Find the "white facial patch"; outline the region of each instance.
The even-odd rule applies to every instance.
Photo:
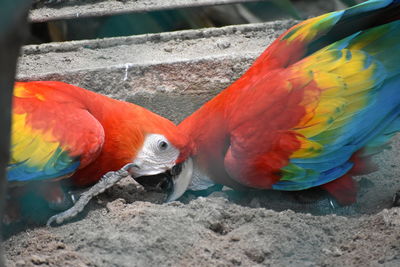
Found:
[[[135,164],[134,171],[134,177],[153,175],[161,173],[171,169],[174,165],[180,153],[178,149],[171,144],[163,135],[157,134],[150,134],[145,137],[144,143],[142,147],[139,151],[133,163]]]

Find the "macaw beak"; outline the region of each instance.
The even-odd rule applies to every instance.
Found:
[[[161,191],[167,194],[166,202],[170,202],[176,200],[184,194],[192,180],[193,168],[193,163],[191,158],[188,158],[187,160],[181,163],[178,163],[170,169],[166,171],[161,173],[144,176],[135,177],[134,179],[145,188],[151,190]]]
[[[189,186],[190,182],[191,183],[193,171],[193,163],[191,158],[188,158],[187,160],[174,166],[170,172],[170,179],[168,179],[169,183],[168,190],[167,189],[168,194],[166,202],[170,202],[176,200],[182,196]]]

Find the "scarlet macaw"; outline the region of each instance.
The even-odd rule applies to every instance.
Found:
[[[178,128],[192,139],[191,155],[202,176],[195,175],[190,189],[203,189],[209,181],[235,188],[245,187],[294,191],[320,186],[336,198],[341,205],[352,204],[356,199],[356,185],[351,176],[375,170],[370,157],[383,149],[393,135],[400,129],[400,13],[400,0],[366,1],[346,10],[330,13],[301,22],[284,33],[268,47],[243,76],[181,123]]]
[[[53,81],[38,81],[34,82],[16,82],[14,90],[12,121],[11,159],[7,169],[8,182],[11,190],[18,191],[20,185],[36,181],[40,182],[39,190],[52,207],[65,209],[67,200],[57,181],[63,178],[69,178],[74,185],[81,186],[87,186],[97,182],[107,171],[114,171],[129,163],[134,165],[128,170],[132,177],[153,175],[165,172],[177,166],[179,171],[173,178],[176,181],[191,172],[182,171],[181,161],[187,157],[185,147],[188,139],[179,133],[175,125],[170,121],[142,107],[129,103],[112,99],[108,97],[65,83]],[[191,164],[184,164],[183,168],[191,168]],[[11,200],[9,205],[15,205],[15,201]],[[176,198],[171,194],[170,199]]]

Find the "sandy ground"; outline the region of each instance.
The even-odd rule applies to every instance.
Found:
[[[124,198],[117,198],[112,192],[102,196],[92,204],[89,211],[82,219],[54,228],[39,227],[21,232],[9,238],[5,243],[8,266],[245,266],[390,266],[400,266],[400,208],[385,209],[373,215],[347,216],[329,215],[319,216],[287,210],[279,212],[266,208],[254,208],[237,205],[222,196],[199,197],[187,204],[176,202],[161,205],[142,201],[131,202]]]
[[[380,171],[358,178],[359,184],[358,202],[352,206],[332,208],[326,195],[314,191],[297,194],[271,191],[235,192],[227,188],[212,193],[207,197],[198,197],[188,192],[180,202],[161,204],[165,196],[158,192],[139,192],[131,180],[127,178],[94,199],[78,218],[61,226],[49,228],[37,225],[40,220],[44,221],[49,214],[39,215],[32,209],[38,221],[30,226],[21,228],[8,235],[5,244],[7,266],[280,266],[400,266],[400,208],[391,208],[392,196],[400,187],[400,166],[398,162],[400,151],[400,138],[396,138],[392,149],[384,152],[376,160],[380,166]]]

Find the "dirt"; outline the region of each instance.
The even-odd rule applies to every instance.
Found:
[[[164,193],[138,191],[130,179],[124,179],[101,195],[95,198],[78,218],[58,227],[44,227],[36,223],[13,232],[5,241],[7,266],[339,266],[400,266],[400,208],[391,208],[392,196],[400,187],[400,166],[398,162],[400,150],[400,138],[396,138],[392,150],[386,151],[376,159],[380,166],[380,171],[358,178],[359,184],[358,203],[348,207],[332,207],[328,196],[314,191],[300,195],[274,191],[234,192],[228,188],[211,193],[207,198],[188,193],[182,198],[182,202],[163,203]],[[311,197],[311,202],[299,201]]]
[[[128,203],[122,198],[102,203],[100,207],[91,209],[85,218],[59,227],[51,228],[40,227],[22,232],[9,238],[5,245],[7,254],[8,266],[271,266],[378,266],[400,266],[400,208],[384,210],[374,215],[365,215],[356,218],[333,215],[319,216],[294,212],[290,210],[279,212],[263,208],[252,208],[240,206],[220,197],[200,197],[187,204],[176,202],[162,205],[139,201]]]

